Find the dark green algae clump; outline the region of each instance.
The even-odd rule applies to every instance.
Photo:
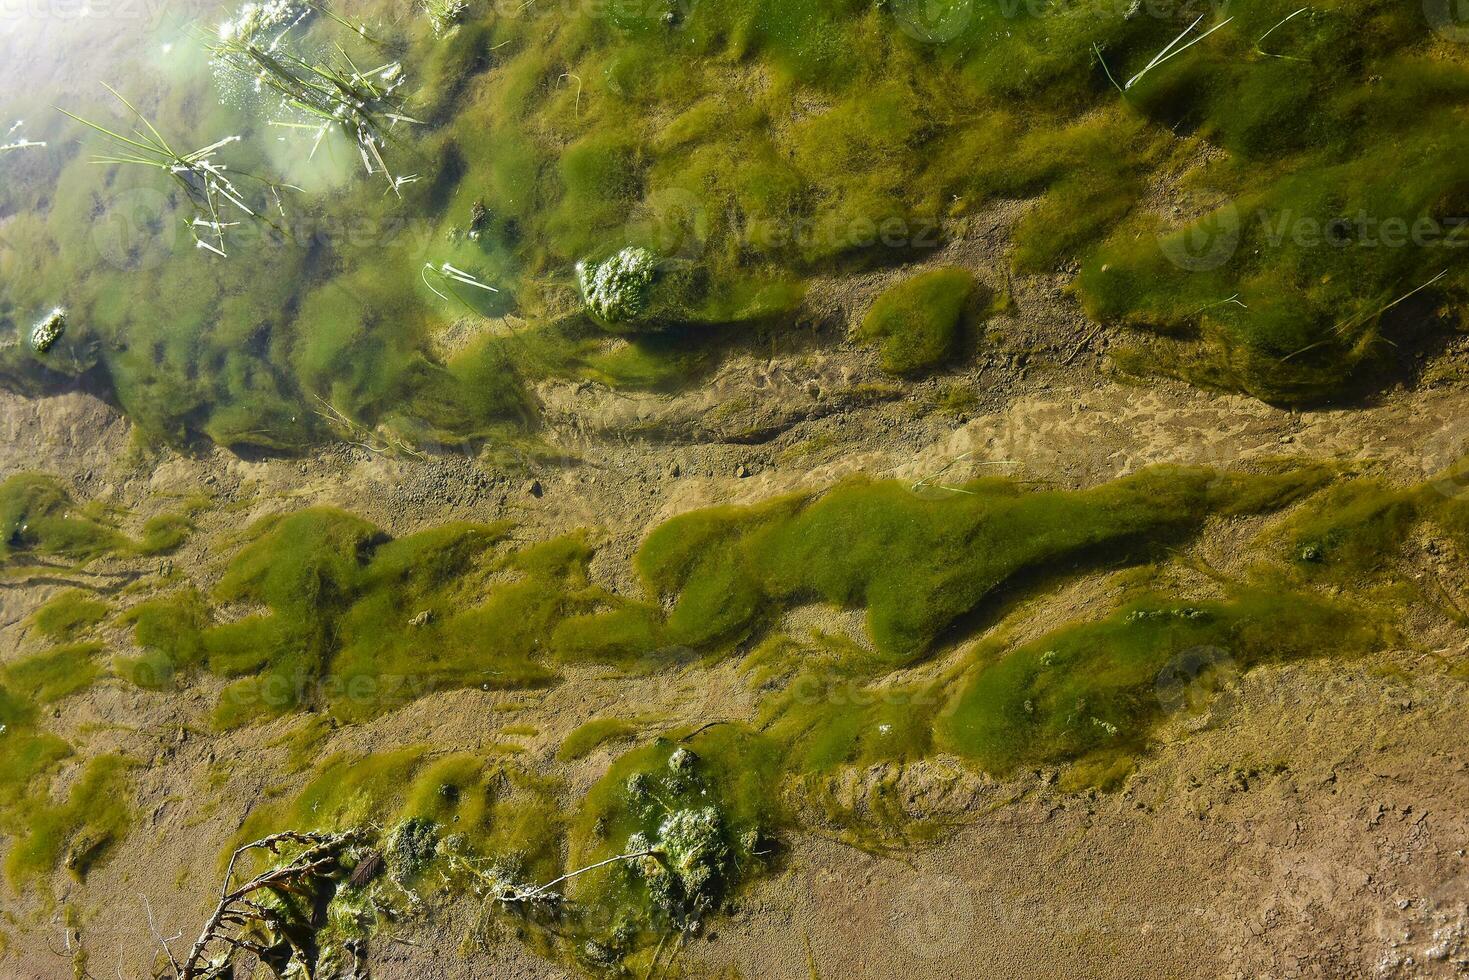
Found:
[[[818,496],[785,498],[749,509],[714,508],[677,518],[651,533],[635,559],[650,599],[624,598],[591,585],[586,573],[593,549],[579,533],[525,547],[505,547],[509,525],[451,524],[395,539],[353,515],[327,508],[308,509],[257,523],[209,597],[189,587],[136,604],[122,615],[142,653],[117,662],[121,675],[144,687],[169,688],[196,668],[236,680],[221,694],[215,724],[232,726],[308,706],[324,706],[345,720],[369,717],[439,689],[534,687],[556,681],[558,664],[592,661],[645,670],[689,650],[725,652],[790,605],[814,594],[834,604],[866,609],[873,642],[884,660],[896,666],[919,658],[951,627],[1016,580],[1130,555],[1137,561],[1164,543],[1189,537],[1209,516],[1275,509],[1320,484],[1325,474],[1311,469],[1259,476],[1160,467],[1085,492],[1026,492],[1008,480],[982,481],[943,499],[928,499],[893,482],[850,482]],[[655,599],[672,600],[666,614]]]
[[[1021,275],[1080,269],[1072,288],[1093,318],[1179,339],[1182,346],[1140,345],[1123,363],[1291,404],[1332,398],[1374,378],[1395,349],[1416,349],[1459,321],[1448,301],[1465,288],[1463,251],[1462,106],[1469,75],[1464,49],[1439,37],[1420,4],[1397,0],[1298,8],[1288,3],[1255,4],[1180,56],[1138,75],[1198,14],[1190,4],[1152,4],[1144,17],[1102,0],[1010,11],[965,0],[891,3],[747,0],[682,5],[668,18],[634,7],[527,9],[514,17],[468,2],[447,34],[422,17],[381,29],[402,52],[416,125],[404,148],[424,178],[384,197],[379,182],[309,172],[291,203],[291,241],[263,231],[220,262],[176,232],[183,211],[145,172],[92,164],[58,128],[39,168],[4,159],[17,179],[0,182],[0,329],[18,340],[0,347],[0,383],[28,393],[93,378],[153,437],[287,451],[356,426],[388,429],[419,445],[502,437],[535,419],[526,384],[556,374],[638,386],[678,385],[742,333],[790,331],[810,279],[924,261],[994,201],[1034,200],[1013,230],[1013,265]],[[162,130],[184,137],[242,132],[234,167],[271,172],[266,109],[222,106],[204,56],[181,52],[161,95],[141,105]],[[623,323],[587,315],[576,268],[644,250],[681,283],[674,303],[636,304]],[[466,311],[479,320],[513,311],[529,325],[441,351],[434,339]],[[447,262],[502,291],[444,302],[422,277]],[[64,303],[69,327],[45,353],[18,341],[42,313]],[[907,346],[887,338],[892,365],[928,363],[934,338],[926,333]],[[304,27],[307,44],[358,43],[327,17]]]
[[[0,819],[27,828],[7,852],[12,881],[23,886],[62,864],[81,874],[127,829],[128,760],[108,754],[88,761],[64,794],[46,787],[79,750],[45,731],[42,709],[106,677],[105,623],[127,628],[142,652],[116,658],[112,668],[131,683],[173,688],[203,671],[231,678],[212,720],[227,728],[297,714],[290,771],[309,774],[269,789],[240,832],[240,843],[276,830],[369,830],[389,869],[369,883],[339,890],[322,939],[333,946],[467,891],[483,899],[487,921],[510,923],[537,949],[592,971],[650,968],[678,935],[737,900],[742,885],[780,865],[782,836],[814,821],[856,845],[886,850],[940,832],[904,804],[903,768],[943,754],[1003,779],[1062,766],[1064,788],[1118,785],[1171,718],[1203,709],[1243,673],[1266,663],[1367,656],[1395,642],[1393,609],[1438,600],[1396,572],[1404,540],[1420,526],[1458,547],[1469,524],[1453,475],[1412,488],[1320,467],[1278,466],[1251,473],[1160,466],[1083,491],[1031,490],[1006,480],[983,480],[943,492],[854,479],[822,493],[688,513],[652,530],[635,559],[647,597],[618,596],[590,584],[588,537],[516,542],[507,525],[451,524],[396,538],[346,512],[317,507],[266,519],[248,530],[208,594],[168,584],[121,611],[64,592],[32,617],[38,633],[61,644],[15,660],[1,673],[8,759]],[[567,734],[551,777],[509,745],[444,755],[419,745],[309,759],[333,726],[365,720],[437,690],[552,685],[569,665],[591,662],[633,675],[668,664],[734,658],[756,698],[754,714],[661,733],[659,719],[600,717]],[[1006,619],[1011,600],[1099,571],[1121,587],[1103,612],[1014,643],[1004,628],[971,646],[964,638]],[[1179,553],[1212,525],[1261,514],[1260,561],[1239,575],[1181,588]],[[779,613],[812,600],[866,611],[867,638],[788,634]],[[855,804],[840,793],[851,773],[871,775],[872,794]],[[598,765],[588,793],[570,791],[561,770]],[[594,864],[546,900],[539,887]],[[594,750],[617,743],[614,762],[603,772]],[[1365,584],[1345,595],[1335,586],[1352,575]]]

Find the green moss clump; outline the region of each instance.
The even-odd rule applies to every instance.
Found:
[[[199,668],[237,680],[226,689],[216,710],[215,723],[230,727],[311,704],[323,705],[342,718],[370,717],[435,691],[463,687],[504,688],[532,686],[552,681],[550,637],[559,621],[590,608],[585,569],[591,553],[583,537],[573,535],[503,554],[497,549],[509,525],[451,524],[394,540],[351,514],[318,507],[260,522],[232,561],[215,589],[213,606],[192,591],[143,603],[124,614],[144,654],[118,661],[119,674],[144,687],[167,687],[183,672]],[[236,603],[268,610],[231,620],[226,607]]]
[[[94,598],[87,591],[72,589],[61,593],[49,600],[30,617],[30,623],[41,635],[53,641],[70,639],[84,634],[107,618],[111,608],[107,603]]]
[[[6,873],[12,885],[19,889],[61,864],[80,880],[126,834],[131,822],[130,803],[132,795],[128,773],[132,764],[120,756],[104,755],[93,759],[86,764],[65,799],[60,801],[38,800],[16,815],[23,827],[6,856]]]
[[[650,305],[650,296],[658,270],[658,258],[646,248],[629,247],[600,262],[582,261],[576,269],[583,296],[589,311],[600,321],[611,324],[632,324],[642,319]]]
[[[597,911],[574,953],[585,959],[591,950],[608,962],[632,962],[653,948],[658,940],[715,911],[740,883],[756,873],[771,852],[770,839],[782,820],[776,795],[779,755],[774,743],[737,726],[725,725],[706,730],[683,743],[663,739],[621,757],[584,799],[572,828],[571,866],[578,869],[618,855],[653,851],[648,857],[615,863],[571,880],[568,895],[580,907]]]
[[[863,339],[881,342],[881,367],[889,374],[908,374],[930,370],[955,356],[962,339],[964,314],[977,288],[973,275],[962,268],[943,268],[919,274],[888,289],[879,297],[865,317],[858,332]]]
[[[0,683],[15,695],[37,704],[47,704],[89,688],[103,673],[98,659],[104,647],[95,643],[83,643],[63,646],[11,662],[0,669]]]
[[[888,665],[851,643],[821,637],[821,642],[796,644],[784,637],[775,637],[754,654],[746,666],[765,664],[758,677],[761,688],[779,687],[762,703],[759,729],[783,748],[785,769],[800,775],[831,773],[848,766],[864,770],[880,763],[905,763],[925,757],[932,749],[934,716],[945,701],[941,687],[932,684],[902,685],[881,682]],[[774,673],[769,666],[774,658],[782,661]]]
[[[0,484],[0,562],[23,552],[57,556],[83,562],[123,549],[128,540],[113,527],[104,522],[97,509],[78,507],[57,480],[40,474],[29,473],[13,476]]]
[[[142,539],[135,541],[116,528],[116,514],[96,502],[79,506],[57,479],[40,473],[21,473],[0,483],[0,562],[28,553],[59,557],[83,563],[108,555],[126,556],[155,554],[178,547],[190,528],[187,518],[169,514],[145,522]]]
[[[532,880],[549,881],[559,873],[563,821],[550,784],[518,771],[462,753],[431,759],[426,746],[413,746],[366,755],[337,755],[321,762],[304,788],[290,797],[272,801],[254,810],[235,838],[241,844],[284,829],[343,831],[373,826],[386,829],[381,846],[391,851],[393,838],[417,856],[411,861],[398,863],[391,872],[405,879],[433,868],[443,871],[467,887],[477,883],[474,870],[490,860],[504,862]]]
[[[879,652],[892,663],[906,663],[922,655],[949,628],[1014,579],[1083,561],[1105,547],[1109,561],[1141,546],[1154,546],[1195,529],[1209,514],[1274,509],[1321,484],[1323,473],[1308,470],[1261,476],[1172,467],[1156,467],[1086,491],[1026,493],[1009,481],[985,479],[941,499],[921,496],[896,483],[852,481],[813,499],[790,498],[747,509],[718,508],[677,517],[649,535],[636,560],[651,593],[675,600],[666,622],[666,641],[701,648],[738,639],[783,605],[817,596],[837,605],[866,608],[869,631]]]
[[[1278,588],[1245,589],[1225,601],[1180,603],[1156,596],[1131,603],[1101,622],[1066,627],[1012,651],[982,651],[963,688],[941,718],[938,732],[942,748],[970,758],[992,774],[1005,775],[1024,765],[1048,765],[1078,760],[1103,761],[1095,770],[1113,776],[1126,771],[1126,760],[1147,748],[1152,728],[1171,711],[1190,706],[1220,673],[1241,672],[1262,663],[1318,656],[1345,656],[1368,652],[1389,639],[1387,631],[1354,608]]]
[[[638,724],[618,718],[598,718],[587,722],[570,732],[563,740],[557,754],[558,760],[570,762],[583,758],[607,743],[625,739],[637,733],[641,729]]]

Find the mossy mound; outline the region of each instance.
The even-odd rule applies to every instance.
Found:
[[[1159,596],[1130,603],[1103,621],[1064,628],[1007,653],[982,651],[967,683],[945,714],[938,729],[944,749],[973,759],[988,771],[1003,776],[1023,765],[1039,766],[1084,760],[1100,773],[1125,773],[1131,759],[1147,746],[1155,723],[1174,711],[1199,708],[1217,684],[1261,663],[1324,655],[1347,656],[1369,652],[1388,640],[1389,632],[1352,607],[1278,589],[1247,589],[1226,601],[1178,603]]]
[[[0,670],[0,831],[10,840],[5,857],[5,871],[12,887],[21,892],[62,865],[79,880],[125,836],[131,824],[131,761],[115,754],[101,754],[77,763],[77,770],[62,777],[62,770],[74,756],[74,746],[45,730],[39,708],[86,689],[101,675],[96,644],[66,646],[13,661]]]
[[[973,275],[965,269],[946,268],[929,271],[906,280],[882,292],[865,317],[857,333],[864,339],[881,343],[880,365],[884,371],[894,374],[910,374],[928,371],[951,359],[959,352],[963,338],[964,315],[977,289]]]
[[[590,966],[604,969],[617,963],[636,970],[664,938],[715,912],[741,882],[758,873],[773,854],[772,836],[783,820],[776,794],[779,759],[774,744],[738,726],[720,725],[683,740],[662,739],[620,757],[584,799],[571,829],[571,865],[580,868],[620,855],[651,853],[577,877],[567,893],[581,911],[578,944],[571,952]]]
[[[341,719],[363,719],[436,691],[463,687],[511,688],[541,685],[554,679],[550,638],[557,623],[594,608],[600,594],[588,588],[585,566],[592,552],[577,534],[512,551],[498,548],[509,525],[450,524],[396,540],[346,512],[319,507],[265,520],[250,531],[251,540],[236,554],[209,600],[188,590],[134,606],[124,616],[143,655],[118,661],[119,673],[140,686],[170,688],[192,669],[237,679],[224,692],[215,713],[215,723],[228,727],[312,705],[325,706]],[[239,604],[269,610],[219,622],[228,607]]]
[[[145,522],[140,539],[131,539],[117,528],[118,513],[97,503],[78,505],[57,479],[39,473],[21,473],[0,483],[0,562],[16,560],[28,554],[57,557],[83,563],[108,555],[123,556],[149,555],[169,551],[180,545],[192,525],[184,515],[164,515]]]
[[[29,622],[38,633],[50,640],[61,640],[72,639],[85,634],[108,617],[112,607],[83,590],[73,589],[62,592],[48,601],[31,615]]]
[[[1320,484],[1325,474],[1310,470],[1260,476],[1158,466],[1087,491],[1027,493],[1007,480],[981,480],[935,500],[892,482],[851,482],[816,498],[783,500],[753,508],[717,508],[678,517],[652,532],[637,556],[638,567],[652,593],[674,601],[666,623],[666,641],[700,647],[739,639],[785,604],[816,596],[834,604],[867,609],[869,631],[877,650],[895,664],[921,657],[942,633],[1013,579],[1080,562],[1105,547],[1111,560],[1140,544],[1154,546],[1198,527],[1209,514],[1276,508]]]

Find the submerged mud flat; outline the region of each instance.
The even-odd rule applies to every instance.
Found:
[[[1463,635],[1469,531],[1456,234],[1464,57],[1451,24],[1414,3],[1219,13],[1083,4],[1001,11],[961,1],[929,4],[413,5],[266,5],[128,20],[97,46],[94,25],[44,20],[0,74],[62,65],[51,90],[6,99],[22,139],[0,156],[0,830],[6,892],[0,970],[8,975],[302,975],[960,976],[986,965],[1015,976],[1456,975],[1468,965]]]
[[[792,908],[809,909],[811,956],[824,972],[849,963],[820,910],[836,902],[877,920],[899,943],[887,955],[942,975],[996,927],[1017,970],[1046,969],[1015,909],[1033,902],[1079,931],[1053,955],[1098,955],[1104,975],[1130,971],[1083,937],[1096,927],[1133,938],[1151,922],[1179,933],[1157,956],[1186,956],[1182,935],[1247,927],[1247,903],[1195,912],[1157,896],[1130,920],[1102,893],[1077,906],[1046,897],[1077,833],[1126,867],[1132,846],[1116,827],[1235,841],[1248,823],[1307,820],[1312,851],[1272,843],[1246,864],[1257,868],[1401,829],[1413,853],[1436,840],[1409,880],[1374,862],[1378,876],[1418,892],[1412,917],[1388,901],[1395,922],[1453,915],[1452,857],[1456,747],[1444,740],[1464,680],[1452,654],[1462,587],[1463,520],[1453,472],[1415,483],[1399,464],[1338,461],[1267,435],[1271,456],[1245,469],[1158,466],[1072,492],[950,472],[944,490],[861,478],[798,494],[736,489],[756,478],[681,472],[655,462],[665,493],[754,493],[757,502],[657,517],[657,499],[607,500],[651,515],[627,545],[592,527],[556,533],[580,516],[575,485],[604,466],[545,469],[499,485],[413,458],[394,465],[397,485],[449,486],[465,500],[404,524],[378,490],[380,459],[364,448],[297,463],[244,463],[225,453],[114,466],[122,483],[105,509],[48,477],[18,474],[4,483],[16,655],[7,662],[8,884],[36,914],[67,909],[88,950],[129,926],[96,895],[131,895],[146,871],[148,906],[184,926],[208,905],[229,848],[280,831],[372,834],[344,863],[318,938],[330,967],[361,942],[376,970],[417,975],[429,962],[382,936],[410,936],[452,958],[445,975],[543,958],[586,970],[768,971],[803,967],[807,942],[744,945]],[[1350,968],[1413,943],[1384,931],[1318,961]],[[615,862],[562,883],[555,908],[502,900],[607,860]],[[1380,900],[1341,883],[1323,894],[1347,923]],[[1032,874],[987,892],[989,860],[1016,861],[1025,840]],[[1263,968],[1262,955],[1299,955],[1302,932],[1287,931],[1233,961]],[[1401,792],[1367,806],[1357,774],[1393,770]],[[144,930],[121,942],[138,973],[160,954]],[[869,890],[900,855],[930,870]],[[665,874],[648,852],[683,855],[690,878]],[[1240,884],[1236,901],[1296,902],[1294,886],[1271,897]],[[375,854],[386,868],[363,887],[346,883]],[[17,969],[47,970],[17,941]],[[646,469],[629,448],[617,449],[628,474]],[[1445,823],[1419,821],[1430,794]],[[935,896],[954,906],[954,934]],[[863,554],[906,558],[867,566]],[[1325,832],[1338,819],[1362,831]]]

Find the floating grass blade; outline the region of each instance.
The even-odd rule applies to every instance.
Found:
[[[454,288],[456,284],[475,288],[492,293],[499,293],[498,289],[490,285],[467,271],[459,269],[446,261],[436,266],[430,262],[425,264],[421,271],[421,277],[425,285],[437,296],[447,302],[452,298],[434,285],[435,280],[450,293],[453,298],[472,312],[480,312]]]
[[[45,147],[47,143],[43,141],[32,141],[17,135],[20,129],[24,124],[24,120],[17,120],[5,134],[4,139],[10,141],[0,145],[0,153],[19,149]]]
[[[1179,45],[1205,18],[1201,15],[1165,47],[1140,71],[1125,83],[1124,90],[1129,90],[1150,72],[1175,58],[1235,20],[1232,16],[1199,35],[1180,47]]]
[[[1254,48],[1257,53],[1263,56],[1293,61],[1307,61],[1304,59],[1265,51],[1260,47],[1266,39],[1277,30],[1311,8],[1302,6],[1278,22],[1256,40]]]
[[[241,222],[225,220],[232,209],[255,221],[265,224],[289,239],[289,232],[250,206],[236,180],[248,181],[267,192],[284,216],[279,190],[294,187],[241,171],[229,171],[227,165],[215,161],[216,154],[240,140],[240,136],[230,136],[188,153],[178,153],[146,116],[116,90],[104,83],[104,87],[124,105],[140,124],[128,136],[61,108],[63,114],[111,140],[119,149],[114,154],[94,156],[94,163],[144,166],[163,171],[179,186],[195,213],[188,226],[198,248],[226,258],[226,232]]]
[[[330,130],[338,130],[356,145],[368,175],[383,174],[392,193],[401,197],[401,188],[417,176],[398,177],[390,169],[381,150],[393,140],[391,130],[399,124],[422,124],[408,113],[397,93],[406,79],[400,62],[389,62],[364,71],[339,44],[333,57],[299,54],[287,48],[286,39],[297,18],[276,33],[280,19],[270,19],[270,30],[243,16],[221,28],[218,38],[205,41],[216,69],[247,81],[256,92],[270,92],[278,98],[284,111],[313,121],[273,120],[271,124],[313,133],[312,157]],[[370,41],[374,41],[365,29],[314,5],[316,9]]]

